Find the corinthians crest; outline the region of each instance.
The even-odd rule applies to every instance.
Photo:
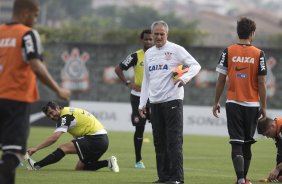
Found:
[[[172,56],[172,53],[170,52],[165,52],[165,59],[167,60],[171,60]]]
[[[84,52],[81,56],[79,51],[77,48],[73,48],[70,54],[69,53],[65,51],[62,55],[62,59],[65,63],[65,65],[62,71],[61,72],[62,86],[67,89],[69,89],[75,91],[84,91],[88,89],[89,87],[89,73],[85,65],[85,64],[89,59],[90,58],[89,54],[85,52]]]

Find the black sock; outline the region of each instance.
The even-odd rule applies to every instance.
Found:
[[[244,163],[244,175],[245,179],[248,173],[249,168],[251,161],[252,160],[246,160],[245,158]]]
[[[16,168],[19,164],[20,162],[18,158],[15,154],[16,153],[4,153],[1,160],[0,161],[0,183],[3,184],[14,184],[15,182],[15,172]]]
[[[234,156],[236,157],[232,159],[234,167],[237,177],[237,179],[245,178],[244,173],[244,159],[242,155],[236,155],[238,156]]]
[[[38,167],[40,168],[45,166],[48,165],[55,163],[62,159],[65,155],[65,154],[60,148],[56,148],[58,149],[56,150],[52,153],[47,156],[43,159],[41,161],[37,162],[34,164],[35,168]]]
[[[251,149],[251,144],[244,144],[243,147],[244,163],[244,175],[245,179],[248,173],[249,168],[251,161],[252,156]]]
[[[235,172],[236,172],[237,180],[242,179],[246,178],[244,176],[244,159],[242,149],[242,145],[238,144],[232,144],[232,159]]]
[[[138,126],[134,127],[136,128],[134,135],[134,143],[135,151],[136,163],[140,161],[141,160],[142,160],[141,152],[143,140],[144,126]]]
[[[106,160],[102,160],[104,161],[98,161],[90,163],[85,164],[84,169],[85,170],[90,170],[95,171],[101,168],[109,166],[108,165],[108,161]]]

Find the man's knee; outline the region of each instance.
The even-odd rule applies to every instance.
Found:
[[[4,152],[0,161],[0,171],[6,172],[8,169],[9,173],[10,171],[15,169],[19,164],[22,157],[22,155],[16,152],[10,151],[4,151]]]
[[[74,144],[72,142],[68,142],[70,143],[63,144],[58,147],[66,154],[69,154],[76,153],[76,150]]]
[[[75,170],[84,170],[84,168],[85,164],[80,161],[78,161],[76,165]]]
[[[247,160],[251,160],[252,156],[251,148],[251,144],[244,144],[243,147],[243,154],[245,159]]]

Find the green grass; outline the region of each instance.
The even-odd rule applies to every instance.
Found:
[[[117,156],[120,169],[120,173],[111,173],[107,167],[95,172],[85,171],[74,171],[74,167],[78,159],[77,155],[67,155],[58,163],[45,167],[38,171],[29,171],[22,167],[17,168],[17,177],[16,179],[18,184],[99,184],[133,184],[150,183],[157,179],[154,148],[151,133],[145,133],[144,138],[148,138],[150,141],[143,144],[142,154],[146,169],[134,169],[135,160],[133,144],[133,132],[108,132],[110,141],[110,145],[108,150],[102,159],[106,159],[112,155]],[[230,147],[227,137],[206,136],[184,135],[184,141],[183,150],[185,179],[185,183],[194,184],[205,184],[209,183],[216,184],[233,184],[235,180],[235,175],[231,160]],[[258,179],[267,175],[275,164],[275,147],[273,141],[269,139],[259,139],[252,149],[253,153],[253,158],[248,177],[251,179],[253,184],[256,184]],[[48,128],[44,128],[32,127],[30,132],[29,145],[31,147],[36,145],[52,133],[54,129]],[[59,141],[52,146],[39,151],[32,156],[37,161],[55,150],[57,146],[72,139],[68,134],[64,134]]]

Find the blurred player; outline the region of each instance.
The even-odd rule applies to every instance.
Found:
[[[145,119],[139,116],[138,107],[140,99],[140,94],[142,81],[143,77],[144,67],[144,54],[146,50],[153,46],[153,38],[150,30],[149,29],[141,31],[140,38],[143,44],[143,49],[140,49],[133,53],[128,56],[125,60],[115,67],[115,71],[120,80],[128,87],[131,91],[130,99],[132,108],[131,121],[133,126],[135,126],[134,140],[135,154],[136,161],[135,168],[146,168],[142,161],[141,150],[142,146],[144,129],[145,129],[146,120],[150,118],[148,113]],[[126,79],[123,73],[123,70],[127,70],[132,67],[134,68],[134,83]]]
[[[54,91],[55,91],[60,98],[67,100],[70,95],[70,91],[62,88],[53,80],[46,67],[42,62],[42,48],[38,32],[32,28],[36,22],[39,12],[39,3],[35,0],[14,0],[12,22],[0,25],[0,143],[3,153],[0,163],[0,184],[11,184],[15,183],[15,169],[20,162],[23,155],[26,151],[26,146],[29,130],[29,118],[30,104],[39,99],[39,97],[36,80],[39,79],[46,85]]]
[[[237,21],[237,32],[239,40],[239,43],[231,45],[224,50],[219,60],[216,70],[219,74],[216,86],[213,108],[213,115],[218,118],[218,113],[220,113],[220,106],[219,101],[225,86],[226,78],[228,78],[228,88],[226,105],[227,126],[230,139],[232,160],[237,179],[237,184],[250,184],[250,180],[246,179],[251,161],[252,156],[251,145],[256,142],[254,136],[257,124],[257,121],[260,116],[265,117],[266,115],[266,76],[267,72],[264,52],[252,45],[252,41],[255,36],[256,25],[254,21],[248,18],[244,17]]]
[[[258,133],[263,135],[267,137],[267,138],[271,138],[275,140],[275,144],[277,149],[276,161],[276,165],[271,171],[268,177],[259,181],[264,182],[282,182],[282,136],[281,138],[282,132],[282,118],[275,118],[274,120],[268,117],[265,118],[263,118],[258,121],[258,125],[257,129]]]
[[[30,170],[37,170],[43,167],[48,165],[53,164],[59,161],[67,154],[76,154],[79,156],[79,160],[76,165],[75,170],[92,170],[94,171],[104,167],[109,167],[111,171],[115,172],[119,172],[119,168],[117,164],[117,160],[116,157],[112,156],[107,160],[98,161],[103,154],[107,151],[109,142],[108,143],[108,139],[107,132],[104,127],[95,117],[95,116],[83,109],[70,107],[61,107],[53,102],[48,102],[42,109],[46,116],[57,122],[57,127],[53,134],[41,143],[35,147],[27,149],[26,160]],[[36,162],[29,157],[38,151],[53,144],[66,132],[70,133],[74,138],[72,141],[63,144],[58,147],[54,152],[50,154],[40,161]]]

